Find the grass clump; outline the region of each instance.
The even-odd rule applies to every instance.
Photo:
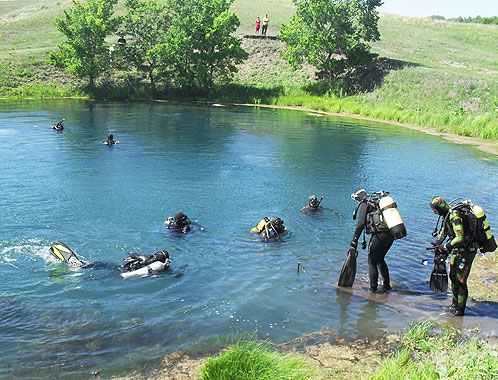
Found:
[[[475,337],[466,336],[452,328],[438,326],[434,320],[428,320],[420,323],[412,327],[402,338],[402,345],[395,355],[383,361],[376,372],[371,376],[370,380],[423,379],[431,380],[446,379],[468,379],[483,380],[498,378],[498,349]]]
[[[238,343],[228,351],[217,357],[212,358],[207,361],[201,369],[202,380],[270,380],[306,380],[319,379],[318,374],[318,369],[307,362],[305,358],[298,356],[289,354],[285,355],[272,350],[265,345],[254,342]]]

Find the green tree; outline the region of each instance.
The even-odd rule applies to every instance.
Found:
[[[151,84],[152,93],[156,94],[156,77],[162,63],[158,46],[163,43],[168,29],[170,25],[169,20],[168,11],[165,5],[161,1],[155,0],[126,0],[125,5],[128,9],[128,13],[124,17],[124,23],[125,33],[132,37],[126,45],[126,55],[137,70],[147,73],[149,79]]]
[[[88,0],[84,2],[73,0],[73,6],[68,10],[64,11],[64,18],[56,18],[55,23],[59,31],[66,36],[66,41],[58,46],[59,50],[51,53],[50,62],[58,66],[67,68],[69,72],[82,78],[88,76],[90,88],[94,88],[95,79],[108,68],[110,58],[108,46],[105,40],[107,36],[115,32],[120,22],[118,18],[112,18],[114,6],[118,0]]]
[[[333,79],[342,76],[347,77],[358,67],[372,61],[372,56],[368,42],[379,40],[380,36],[377,25],[379,17],[376,8],[382,4],[382,0],[294,0],[296,7],[296,13],[288,25],[282,25],[279,37],[287,44],[287,50],[281,55],[294,67],[300,65],[305,60],[315,67],[321,77]]]
[[[232,77],[233,73],[237,70],[236,65],[244,61],[247,57],[247,53],[243,50],[240,39],[231,35],[240,24],[238,15],[228,12],[233,0],[172,0],[169,4],[171,12],[175,16],[165,42],[162,47],[163,61],[170,62],[176,77],[176,82],[180,86],[208,89],[212,88],[215,82],[228,82]]]

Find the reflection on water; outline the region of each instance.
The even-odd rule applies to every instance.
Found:
[[[3,285],[0,296],[0,378],[86,378],[95,369],[105,376],[130,369],[138,361],[146,368],[168,353],[215,340],[219,335],[252,333],[281,342],[328,327],[346,338],[369,337],[383,331],[403,329],[413,319],[439,315],[449,300],[428,291],[429,268],[421,265],[435,220],[427,204],[434,195],[470,197],[485,208],[491,226],[498,226],[498,206],[493,201],[497,188],[498,160],[469,146],[456,145],[423,133],[370,122],[331,117],[314,117],[302,112],[255,108],[191,106],[145,103],[128,104],[87,102],[27,101],[4,103],[0,111],[0,226],[0,269]],[[352,293],[336,289],[333,285],[337,280],[355,224],[351,217],[355,205],[349,196],[357,187],[390,191],[407,226],[408,237],[395,242],[387,257],[395,290],[389,295],[368,294],[366,252],[359,251],[357,283]],[[86,262],[104,261],[119,264],[129,251],[147,255],[166,248],[172,257],[171,273],[145,278],[124,279],[104,270],[79,270],[54,262],[47,249],[57,239],[66,243]],[[281,216],[290,232],[278,242],[263,242],[248,233],[263,216]],[[207,229],[183,235],[171,234],[162,227],[165,219],[180,209]],[[495,324],[496,304],[470,304],[465,322]],[[312,215],[300,213],[311,194],[325,195],[322,205],[338,211],[340,216],[326,210]],[[112,132],[120,144],[110,149],[97,143]],[[50,126],[65,116],[65,132],[55,133]],[[298,261],[307,271],[296,274]]]

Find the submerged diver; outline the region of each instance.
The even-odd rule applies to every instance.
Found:
[[[446,266],[445,262],[448,255],[452,254],[450,262],[450,272],[452,299],[450,310],[456,316],[463,316],[465,311],[468,294],[467,280],[479,245],[474,239],[469,228],[464,228],[465,217],[462,211],[456,207],[452,208],[442,197],[436,196],[430,202],[430,206],[433,212],[443,218],[443,222],[441,228],[433,245],[435,249],[435,263],[442,262],[444,266],[444,273],[446,273]],[[439,273],[431,273],[431,283],[434,276]],[[449,241],[444,243],[448,237]]]
[[[64,117],[62,120],[58,122],[54,125],[53,124],[52,129],[59,131],[65,130],[64,129],[63,122],[67,121],[66,120]]]
[[[110,133],[108,134],[107,135],[107,140],[105,141],[101,141],[100,144],[102,144],[110,146],[114,145],[119,143],[119,141],[117,141],[113,140],[113,135],[114,134]]]
[[[368,246],[368,259],[370,291],[377,292],[378,284],[378,278],[379,268],[383,281],[383,291],[391,290],[389,270],[384,258],[394,241],[394,237],[391,233],[386,223],[383,218],[377,203],[369,201],[371,197],[367,193],[364,189],[359,189],[351,195],[352,199],[359,202],[352,219],[355,219],[357,213],[359,212],[357,225],[350,246],[356,250],[358,241],[363,229],[367,234],[371,234],[370,240]],[[365,236],[361,247],[365,250]]]
[[[176,212],[173,217],[168,217],[164,224],[165,228],[174,230],[182,233],[186,233],[191,231],[191,226],[196,226],[202,231],[204,231],[204,227],[200,226],[197,222],[189,220],[188,216],[182,212]]]
[[[73,251],[63,243],[59,241],[55,241],[49,250],[52,255],[58,259],[74,267],[81,268],[89,268],[115,270],[121,272],[121,276],[125,278],[137,275],[143,276],[163,271],[169,268],[170,263],[169,254],[166,250],[159,251],[151,255],[139,255],[135,253],[130,253],[128,258],[124,259],[123,265],[118,265],[113,263],[101,262],[87,263],[79,259]]]
[[[271,218],[265,217],[259,222],[256,227],[252,228],[250,232],[252,234],[256,234],[260,237],[266,239],[275,238],[279,238],[281,234],[285,233],[288,229],[283,225],[284,221],[278,217],[275,216]]]
[[[309,198],[309,203],[308,205],[301,208],[301,212],[305,214],[308,209],[311,213],[313,213],[321,209],[324,209],[329,210],[333,212],[337,215],[340,215],[338,211],[324,206],[320,206],[320,204],[324,198],[323,194],[319,202],[316,196],[317,195],[311,195]]]

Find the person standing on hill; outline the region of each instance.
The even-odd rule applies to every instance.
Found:
[[[259,33],[261,21],[259,16],[258,16],[255,23],[255,33],[257,34]]]
[[[263,19],[262,34],[264,36],[266,36],[269,22],[269,19],[267,13]]]

